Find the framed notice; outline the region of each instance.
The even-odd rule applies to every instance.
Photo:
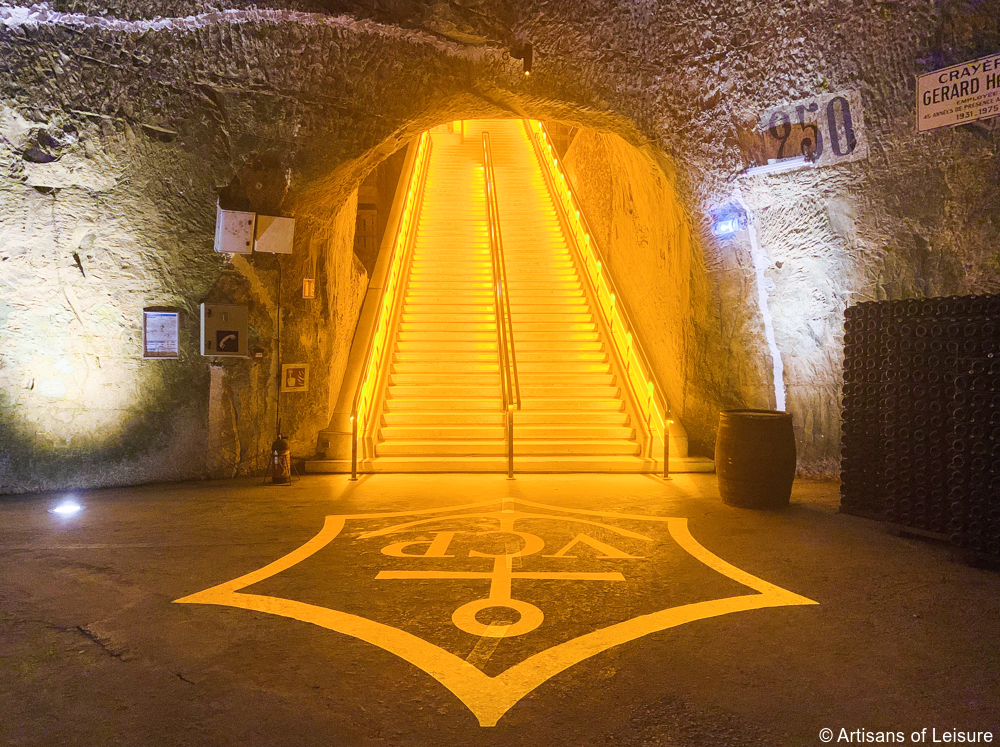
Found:
[[[179,358],[179,312],[166,310],[143,310],[143,354],[145,358]]]
[[[303,392],[308,391],[309,365],[305,363],[299,363],[295,364],[282,364],[280,392]]]

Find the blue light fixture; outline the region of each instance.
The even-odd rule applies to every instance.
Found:
[[[715,222],[711,231],[716,237],[725,238],[729,237],[743,229],[739,217],[733,217]]]
[[[724,239],[732,237],[747,228],[749,224],[747,213],[737,204],[729,203],[711,212],[712,222],[712,233],[715,237]]]

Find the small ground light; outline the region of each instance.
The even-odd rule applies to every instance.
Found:
[[[82,510],[82,506],[76,501],[72,499],[65,499],[55,506],[54,508],[50,509],[50,513],[58,514],[58,515],[66,517],[72,516],[78,513]]]

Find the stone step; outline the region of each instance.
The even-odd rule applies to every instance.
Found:
[[[462,410],[478,410],[486,412],[497,411],[502,411],[502,401],[498,390],[495,397],[485,398],[470,398],[470,399],[455,397],[433,398],[423,397],[387,399],[385,404],[388,411],[424,411],[449,409]]]
[[[468,439],[388,440],[378,443],[375,448],[377,456],[447,456],[504,455],[508,451],[504,439],[480,440]],[[514,438],[514,455],[545,455],[622,455],[639,456],[640,447],[631,441],[615,439],[527,440]]]

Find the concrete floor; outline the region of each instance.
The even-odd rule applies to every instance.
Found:
[[[874,742],[880,731],[944,742],[944,731],[987,732],[1000,744],[1000,574],[962,565],[942,546],[889,533],[873,522],[838,514],[838,488],[834,483],[798,481],[789,510],[760,513],[721,505],[713,475],[678,475],[669,484],[647,476],[436,476],[379,475],[352,484],[340,476],[307,476],[287,489],[237,481],[117,489],[74,494],[85,509],[73,518],[48,512],[63,495],[0,498],[0,745],[662,745],[699,747],[820,745],[820,729],[833,729],[833,744]],[[494,603],[478,615],[452,620],[456,609],[492,594]],[[208,594],[199,593],[258,570],[290,554],[284,564]],[[326,516],[391,513],[400,515],[326,522]],[[507,584],[520,616],[500,607]],[[677,517],[688,522],[646,521],[643,517]]]

